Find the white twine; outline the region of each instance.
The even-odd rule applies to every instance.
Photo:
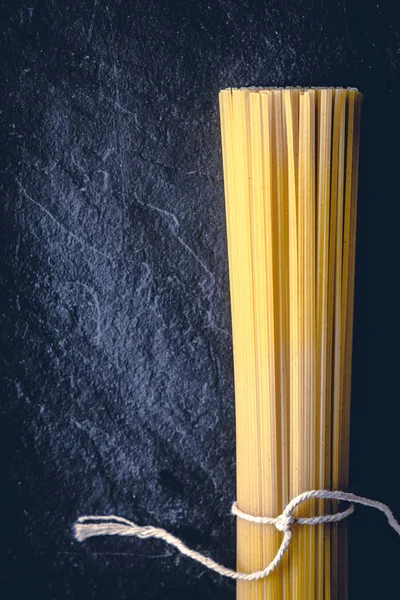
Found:
[[[353,513],[354,509],[353,505],[344,511],[336,514],[304,518],[293,518],[293,511],[302,503],[314,498],[351,502],[377,509],[384,513],[390,526],[400,535],[400,525],[395,518],[389,507],[382,503],[342,491],[312,490],[303,493],[292,499],[278,517],[259,517],[242,512],[234,501],[231,512],[237,517],[258,524],[274,526],[283,533],[283,539],[275,557],[263,570],[250,573],[237,572],[222,565],[196,551],[189,548],[178,538],[163,529],[150,526],[140,526],[126,519],[114,515],[106,516],[83,516],[78,519],[74,527],[75,538],[79,541],[83,541],[91,537],[105,535],[134,536],[140,538],[155,538],[160,539],[178,549],[180,553],[198,562],[207,568],[216,572],[221,575],[235,580],[254,581],[267,577],[279,565],[288,549],[292,538],[292,526],[295,524],[312,526],[342,521]]]

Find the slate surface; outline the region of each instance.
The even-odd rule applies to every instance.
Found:
[[[353,85],[365,93],[361,165],[356,304],[352,444],[352,491],[388,502],[400,516],[398,489],[398,220],[398,145],[400,122],[398,107],[400,50],[398,3],[365,0],[253,2],[168,0],[10,1],[1,4],[3,102],[1,116],[1,373],[1,591],[3,599],[170,599],[178,597],[234,599],[234,584],[210,573],[158,542],[99,538],[80,545],[72,540],[72,525],[78,514],[110,512],[167,528],[194,547],[233,567],[235,558],[235,524],[228,511],[235,494],[235,456],[232,351],[224,206],[217,93],[223,87],[254,85]],[[350,522],[350,598],[397,597],[400,542],[381,517],[361,508]]]

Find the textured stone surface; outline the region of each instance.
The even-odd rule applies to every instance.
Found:
[[[79,514],[112,512],[137,521],[165,527],[192,545],[233,567],[235,554],[235,525],[228,512],[235,493],[234,403],[227,256],[217,93],[229,85],[353,85],[365,92],[357,283],[352,464],[353,491],[383,500],[400,512],[397,494],[397,369],[399,322],[397,318],[398,224],[399,53],[400,49],[398,3],[363,0],[262,2],[150,0],[15,1],[2,3],[2,83],[6,85],[1,116],[1,358],[2,384],[1,409],[2,515],[0,588],[4,599],[105,599],[234,598],[234,584],[215,576],[156,541],[96,539],[81,545],[72,540],[72,524]],[[397,581],[400,544],[381,518],[360,509],[351,522],[351,598],[387,597]],[[382,592],[379,573],[364,575],[374,560],[385,573]],[[392,554],[383,559],[378,548],[388,545]]]

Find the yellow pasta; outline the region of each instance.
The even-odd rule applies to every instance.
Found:
[[[348,483],[351,365],[359,138],[362,95],[355,89],[251,89],[224,89],[220,94],[220,105],[228,242],[235,377],[237,447],[237,500],[241,510],[256,515],[277,516],[292,497],[311,489],[345,489]],[[346,523],[295,528],[290,550],[276,570],[266,579],[254,582],[237,582],[237,597],[241,600],[344,600],[347,596],[347,538]],[[281,535],[274,527],[237,520],[237,569],[246,572],[261,570],[273,559],[281,541]],[[321,499],[299,506],[296,516],[312,516],[337,509]]]

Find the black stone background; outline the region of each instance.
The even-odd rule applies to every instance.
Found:
[[[235,584],[210,573],[158,541],[100,538],[80,544],[72,539],[72,524],[81,513],[120,514],[141,523],[165,527],[199,550],[228,565],[235,563],[235,523],[228,510],[235,495],[235,442],[232,351],[223,188],[217,91],[228,86],[309,85],[356,85],[365,95],[362,132],[355,324],[351,490],[388,503],[399,516],[398,257],[400,36],[398,2],[373,0],[288,0],[259,2],[224,0],[79,0],[11,0],[1,4],[2,127],[1,132],[1,391],[1,597],[5,599],[111,599],[234,598]],[[360,507],[350,521],[350,599],[399,598],[400,541],[380,514]]]

